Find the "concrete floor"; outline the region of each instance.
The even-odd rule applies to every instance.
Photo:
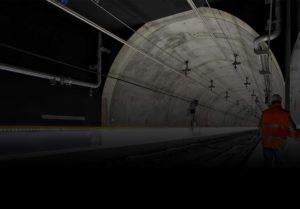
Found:
[[[6,132],[0,132],[0,159],[13,159],[25,157],[29,157],[67,153],[72,153],[80,151],[87,151],[111,149],[125,147],[145,145],[149,145],[157,143],[173,142],[196,138],[246,131],[251,130],[256,130],[256,128],[250,127],[238,127],[206,128],[198,128],[193,131],[187,128],[134,128],[123,128],[115,129],[111,128],[78,130],[62,130],[51,129],[29,130],[7,129]]]

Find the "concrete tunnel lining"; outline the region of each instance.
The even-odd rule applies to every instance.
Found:
[[[163,91],[180,96],[189,100],[198,99],[201,105],[197,109],[196,119],[197,125],[206,126],[255,126],[258,121],[257,115],[249,115],[247,111],[254,111],[257,107],[251,96],[252,89],[261,97],[265,85],[264,80],[256,66],[261,66],[260,58],[253,53],[253,41],[249,41],[249,37],[253,39],[259,35],[252,28],[239,19],[225,12],[214,9],[199,8],[199,12],[206,20],[206,25],[190,11],[178,14],[147,23],[142,27],[130,38],[129,42],[166,64],[180,71],[184,69],[184,64],[173,58],[169,54],[191,62],[192,70],[187,77],[176,74],[165,67],[156,63],[126,46],[123,47],[114,62],[109,72],[110,75]],[[113,79],[107,77],[102,99],[103,125],[120,126],[189,126],[190,118],[187,113],[190,106],[189,102],[153,92]],[[272,82],[276,84],[275,92],[284,96],[284,80],[275,57],[272,53]],[[232,66],[233,58],[230,42],[232,43],[233,48],[242,53],[240,58],[242,63],[237,73]],[[214,16],[232,30],[229,34],[221,30]],[[251,85],[248,90],[242,85],[247,75],[250,79]],[[240,108],[233,105],[238,99],[246,108],[242,114]],[[223,98],[227,89],[231,93],[232,101],[228,102]],[[209,32],[215,34],[222,33],[226,36],[213,39],[209,36]],[[211,92],[208,87],[210,79],[214,80],[215,89]],[[221,65],[218,61],[227,62],[221,70],[210,70]],[[234,36],[231,34],[234,30],[238,31]],[[198,81],[194,83],[191,78]],[[246,91],[236,90],[242,88]],[[192,51],[197,48],[197,53]],[[197,63],[196,68],[192,63]],[[245,37],[239,34],[247,34]],[[188,34],[199,34],[193,36]],[[236,41],[227,40],[229,38]],[[215,104],[210,104],[215,100]],[[265,108],[265,104],[260,105]],[[213,60],[217,60],[214,64]]]

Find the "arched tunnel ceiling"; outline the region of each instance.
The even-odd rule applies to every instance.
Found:
[[[155,58],[158,63],[124,45],[109,71],[109,75],[122,80],[107,78],[103,94],[103,124],[109,125],[144,126],[184,126],[190,124],[190,117],[188,113],[191,101],[195,99],[199,101],[196,117],[197,124],[203,126],[249,126],[256,125],[261,109],[265,108],[264,99],[265,82],[264,76],[259,73],[262,68],[260,57],[253,52],[253,41],[258,35],[252,28],[238,18],[219,10],[200,7],[199,11],[202,18],[198,18],[193,11],[189,11],[171,16],[147,23],[141,28],[129,39],[130,43]],[[273,92],[284,95],[284,82],[282,74],[275,57],[272,53],[270,67]],[[188,59],[191,71],[186,75],[182,72]],[[241,63],[235,71],[233,64],[235,53],[238,54],[237,61]],[[254,101],[253,92],[259,98],[259,105]],[[210,91],[211,80],[215,87]],[[246,89],[245,83],[252,83]],[[227,91],[229,98],[225,99]]]

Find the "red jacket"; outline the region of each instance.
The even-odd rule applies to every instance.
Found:
[[[283,147],[286,142],[289,135],[289,113],[283,109],[280,103],[275,103],[268,109],[264,111],[263,111],[261,123],[262,128],[261,133],[262,131],[262,144],[264,148],[277,149],[281,149],[279,148]]]

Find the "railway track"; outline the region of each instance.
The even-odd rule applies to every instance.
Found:
[[[259,137],[257,131],[249,131],[251,132],[246,132],[217,137],[212,139],[208,139],[202,140],[181,146],[171,147],[156,152],[138,155],[129,156],[118,161],[108,163],[108,168],[120,168],[124,167],[141,168],[180,168],[184,167],[191,168],[241,168],[245,163],[252,152],[259,142]]]

